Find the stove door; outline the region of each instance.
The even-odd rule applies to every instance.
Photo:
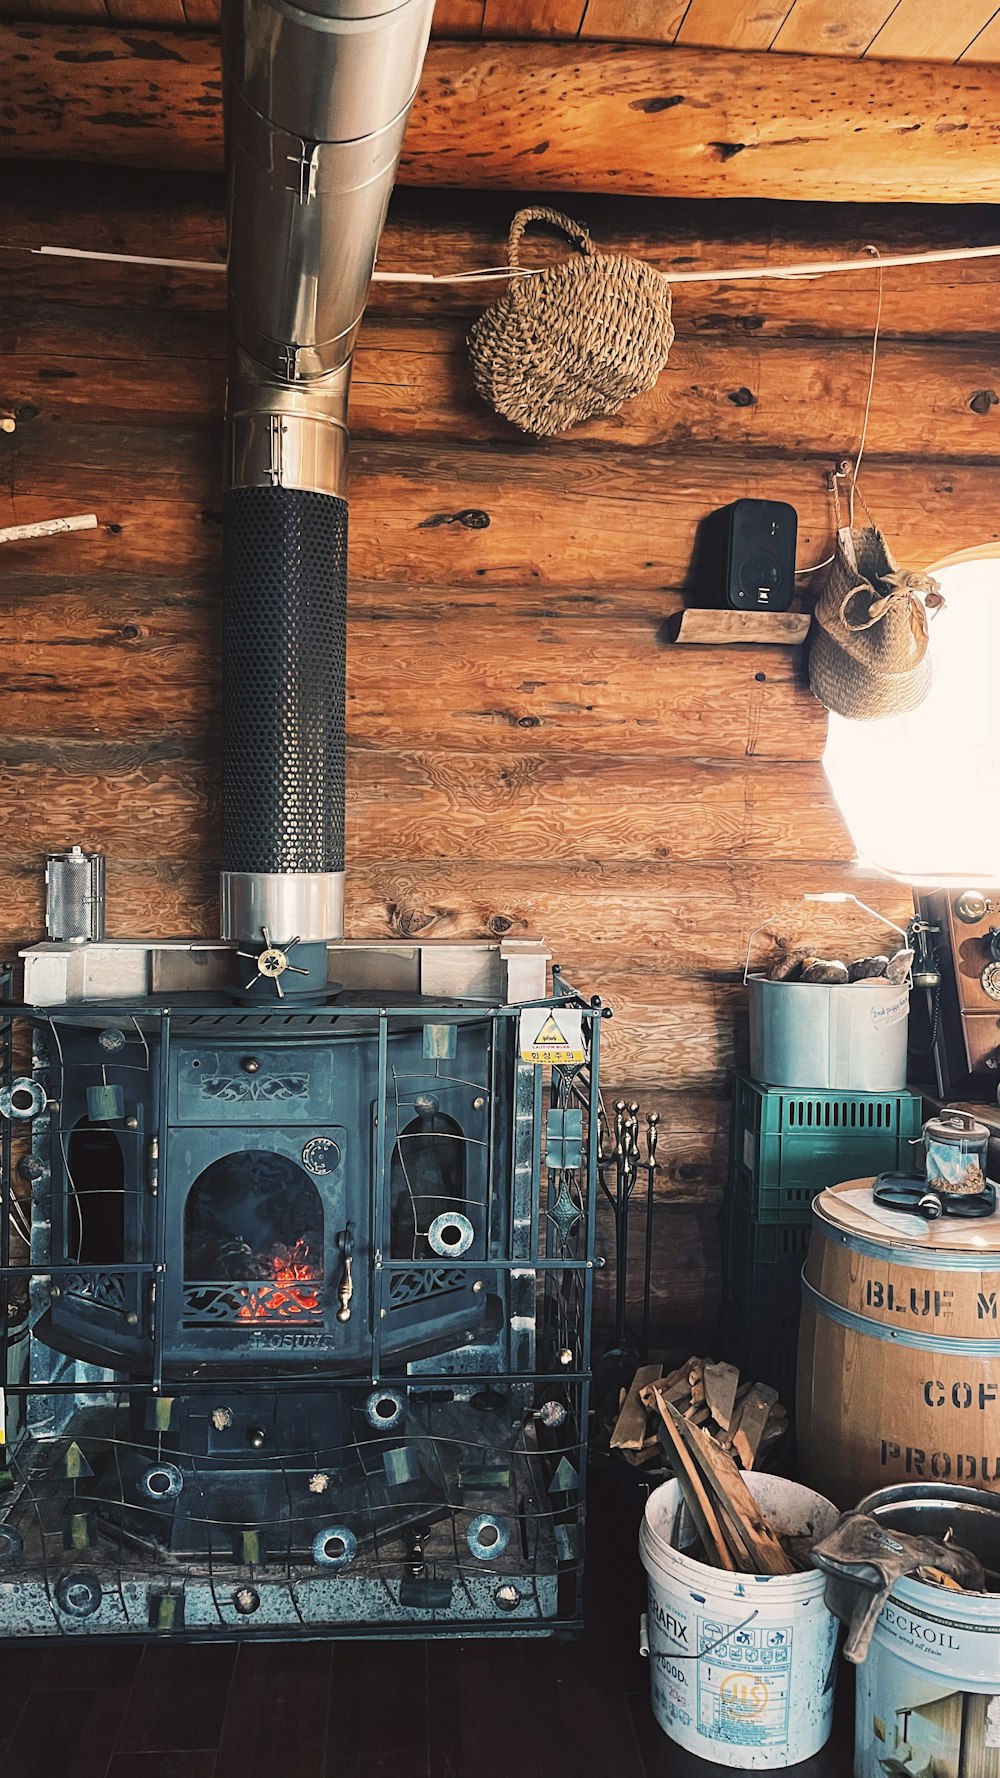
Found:
[[[335,1124],[307,1130],[286,1127],[174,1129],[169,1137],[167,1267],[160,1294],[163,1305],[162,1345],[165,1364],[203,1360],[249,1367],[355,1360],[368,1347],[367,1306],[357,1291],[346,1295],[346,1281],[364,1255],[368,1240],[347,1200],[347,1130]]]

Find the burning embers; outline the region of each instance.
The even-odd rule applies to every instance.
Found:
[[[264,1281],[263,1287],[248,1285],[244,1290],[245,1304],[238,1312],[238,1320],[285,1319],[320,1313],[319,1290],[322,1276],[310,1254],[309,1242],[301,1238],[290,1248],[281,1246],[267,1258],[262,1255],[254,1256],[255,1269],[254,1276]]]
[[[323,1278],[323,1211],[318,1192],[298,1165],[288,1157],[267,1151],[244,1150],[220,1158],[205,1169],[189,1191],[185,1214],[185,1324],[214,1326],[221,1322],[319,1322],[322,1318],[321,1289]]]

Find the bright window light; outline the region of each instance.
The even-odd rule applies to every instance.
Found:
[[[861,860],[909,883],[939,886],[1000,884],[1000,557],[962,561],[934,570],[947,604],[930,622],[931,690],[922,706],[904,715],[872,721],[851,721],[831,713],[823,765]]]

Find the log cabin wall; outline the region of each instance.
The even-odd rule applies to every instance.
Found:
[[[790,500],[799,511],[799,564],[819,563],[832,542],[828,471],[856,446],[865,400],[877,285],[864,274],[807,282],[702,283],[675,290],[676,345],[658,387],[614,418],[545,442],[523,439],[476,400],[464,355],[466,327],[487,298],[470,288],[375,285],[354,375],[349,685],[348,932],[360,938],[544,936],[571,981],[607,999],[605,1098],[624,1095],[662,1113],[653,1331],[669,1348],[709,1343],[718,1306],[730,1075],[747,1058],[741,969],[749,934],[862,945],[880,935],[830,909],[803,910],[803,891],[847,887],[903,918],[909,895],[852,867],[852,846],[821,771],[826,717],[805,686],[801,653],[782,648],[673,647],[664,623],[681,605],[698,521],[744,494]],[[43,934],[42,854],[75,842],[107,852],[110,933],[215,935],[218,832],[221,432],[225,344],[221,276],[5,256],[0,406],[17,417],[4,443],[4,524],[95,510],[99,531],[4,547],[2,928],[7,950]],[[954,550],[999,538],[996,271],[990,262],[886,273],[881,346],[864,475],[866,494],[904,565],[923,567]],[[605,247],[639,252],[663,269],[836,257],[872,243],[896,252],[996,240],[1000,218],[986,206],[692,201],[576,194],[562,200]],[[220,261],[225,247],[219,175],[49,162],[3,169],[0,239]],[[387,269],[456,269],[497,262],[518,193],[398,189],[379,261]]]

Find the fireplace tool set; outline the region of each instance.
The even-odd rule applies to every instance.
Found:
[[[604,1117],[598,1145],[597,1169],[600,1188],[610,1207],[614,1233],[615,1299],[614,1337],[611,1348],[602,1354],[596,1369],[595,1404],[601,1427],[608,1432],[618,1416],[621,1390],[629,1387],[638,1365],[648,1362],[650,1324],[656,1176],[660,1166],[657,1158],[660,1118],[656,1111],[646,1113],[643,1144],[645,1159],[640,1153],[640,1109],[637,1101],[615,1100],[613,1124]],[[631,1246],[631,1220],[639,1177],[643,1175],[640,1194],[643,1225],[641,1323],[639,1335],[630,1325],[628,1306]],[[608,1134],[614,1135],[610,1153],[604,1146]]]

